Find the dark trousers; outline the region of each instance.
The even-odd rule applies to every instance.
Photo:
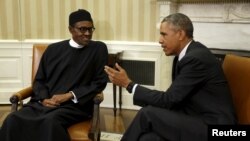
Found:
[[[182,113],[177,112],[168,110],[166,109],[149,106],[140,109],[136,116],[129,127],[124,134],[121,140],[122,141],[153,141],[151,140],[158,141],[206,141],[207,139],[207,125],[201,120],[200,119],[191,117]]]

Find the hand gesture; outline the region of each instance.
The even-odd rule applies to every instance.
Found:
[[[125,87],[126,88],[131,81],[126,72],[123,68],[116,63],[115,66],[117,70],[114,69],[108,66],[105,66],[105,69],[104,69],[106,73],[107,73],[109,78],[111,82],[119,86]]]

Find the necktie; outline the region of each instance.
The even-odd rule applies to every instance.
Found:
[[[175,79],[178,73],[178,64],[179,60],[178,62],[178,56],[175,56],[173,61],[172,72],[172,81]]]

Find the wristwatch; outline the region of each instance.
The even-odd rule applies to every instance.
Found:
[[[131,81],[128,85],[126,89],[129,93],[132,93],[132,90],[135,84],[135,83]]]

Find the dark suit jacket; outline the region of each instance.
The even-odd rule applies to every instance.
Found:
[[[151,90],[139,85],[136,89],[134,96],[134,104],[142,106],[150,105],[184,113],[187,115],[189,115],[200,118],[207,124],[231,124],[236,123],[235,119],[235,115],[234,111],[231,97],[226,79],[225,79],[221,64],[217,60],[214,55],[210,52],[208,48],[198,42],[192,41],[188,47],[187,51],[185,55],[180,61],[177,66],[175,78],[171,85],[165,92],[163,91]]]

